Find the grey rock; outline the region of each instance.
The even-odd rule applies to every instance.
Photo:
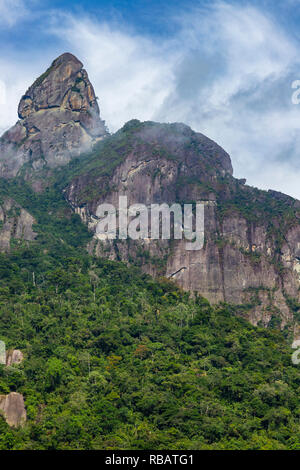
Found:
[[[45,73],[35,81],[22,98],[18,108],[19,121],[0,138],[0,176],[9,177],[15,177],[23,166],[27,164],[26,171],[33,172],[46,166],[50,168],[65,164],[71,159],[91,149],[93,145],[108,134],[104,123],[100,118],[99,108],[94,90],[89,80],[87,72],[83,69],[83,65],[76,57],[69,53],[65,53],[56,59]]]
[[[276,193],[260,191],[245,185],[245,181],[233,179],[230,157],[216,143],[180,124],[168,125],[128,123],[125,127],[136,126],[137,130],[132,135],[120,139],[124,148],[120,153],[121,160],[110,176],[87,172],[74,179],[65,191],[65,196],[75,211],[94,233],[94,238],[88,247],[89,252],[112,259],[138,264],[146,272],[155,276],[165,276],[175,281],[184,289],[199,293],[213,303],[226,302],[240,306],[240,313],[253,323],[267,326],[274,315],[279,318],[282,327],[288,325],[298,331],[289,302],[291,298],[300,304],[300,213],[284,227],[282,247],[278,249],[278,240],[270,228],[270,223],[280,226],[282,217],[281,208],[270,217],[258,216],[260,204],[286,204],[288,210],[299,210],[297,202],[290,197]],[[205,208],[205,247],[198,251],[186,251],[186,240],[133,240],[102,241],[96,232],[97,220],[96,210],[100,203],[109,203],[117,207],[121,195],[128,196],[128,205],[139,203],[145,204],[202,201],[208,202]],[[243,211],[249,212],[247,200],[251,207],[250,217],[243,216]],[[222,215],[218,207],[223,204],[228,208]]]
[[[0,252],[9,252],[11,239],[13,238],[17,240],[32,241],[36,238],[37,234],[33,230],[32,226],[36,221],[29,212],[24,209],[11,198],[6,198],[0,206]]]
[[[14,364],[18,365],[19,364],[23,361],[24,357],[23,358],[23,353],[19,350],[11,350],[6,353],[6,366],[11,366]]]
[[[20,427],[24,426],[27,417],[26,415],[26,411],[24,403],[23,395],[15,392],[11,392],[10,394],[6,395],[0,395],[0,409],[3,413],[5,419],[9,426],[14,427]]]

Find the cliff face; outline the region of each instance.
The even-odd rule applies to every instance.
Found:
[[[99,109],[93,88],[81,62],[71,54],[65,53],[54,61],[49,69],[35,81],[22,98],[18,108],[19,122],[3,135],[0,141],[0,175],[6,177],[15,177],[26,163],[27,171],[41,169],[46,166],[52,168],[66,163],[72,158],[90,149],[96,141],[103,138],[107,133],[104,124],[99,115]]]
[[[153,275],[163,275],[176,281],[185,289],[198,292],[213,303],[223,301],[240,305],[240,313],[253,323],[267,325],[271,322],[282,326],[293,325],[293,313],[299,304],[300,246],[300,203],[280,193],[260,191],[246,186],[244,181],[233,179],[230,158],[218,145],[184,125],[165,125],[132,121],[114,136],[108,139],[91,158],[91,170],[81,169],[81,174],[72,180],[65,192],[66,198],[74,209],[95,233],[93,242],[88,246],[91,253],[140,265],[143,270]],[[186,240],[143,240],[107,241],[99,240],[96,231],[98,221],[96,213],[98,205],[105,202],[118,207],[119,196],[128,196],[128,204],[141,203],[149,206],[153,203],[164,203],[206,201],[205,214],[205,247],[198,251],[186,251]]]
[[[245,185],[245,181],[233,178],[230,156],[212,140],[182,124],[161,124],[132,120],[113,136],[108,136],[100,116],[94,90],[80,61],[70,54],[62,54],[51,66],[29,89],[22,98],[19,107],[19,122],[0,139],[0,174],[8,179],[17,176],[19,183],[24,176],[41,191],[45,185],[46,175],[51,175],[51,181],[61,188],[68,203],[94,233],[93,241],[89,243],[88,250],[97,255],[136,264],[151,275],[167,277],[177,282],[185,289],[201,294],[213,303],[224,301],[238,305],[239,313],[255,324],[289,326],[298,335],[295,319],[300,311],[300,226],[300,202],[279,193],[260,191]],[[98,222],[97,209],[100,204],[109,203],[118,206],[119,196],[128,196],[128,205],[139,203],[149,206],[154,203],[188,203],[205,200],[205,247],[198,251],[186,251],[186,240],[127,240],[102,241],[96,231]],[[0,204],[0,251],[9,251],[11,238],[34,240],[36,234],[32,231],[33,217],[9,197]],[[77,156],[81,157],[69,166],[68,161]],[[40,171],[47,168],[43,182]],[[62,170],[55,168],[64,165]]]

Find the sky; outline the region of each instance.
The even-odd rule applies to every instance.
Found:
[[[162,122],[183,122],[216,141],[231,155],[235,177],[246,178],[248,184],[264,189],[273,189],[300,198],[300,0],[207,1],[201,0],[97,0],[73,1],[23,0],[0,0],[0,134],[17,121],[17,106],[21,97],[36,78],[44,72],[55,58],[64,52],[71,52],[83,62],[99,98],[101,115],[112,133],[130,119],[151,120]]]

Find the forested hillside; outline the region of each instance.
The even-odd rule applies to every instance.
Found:
[[[300,368],[291,361],[291,342],[300,337],[300,202],[280,193],[262,191],[245,185],[245,180],[234,179],[230,156],[213,141],[183,124],[163,124],[133,120],[110,136],[100,115],[95,93],[81,62],[68,52],[56,59],[48,70],[37,79],[20,100],[19,121],[0,138],[0,341],[5,343],[7,352],[0,365],[0,450],[123,449],[129,450],[154,449],[300,449]],[[97,209],[101,203],[116,203],[120,195],[126,195],[130,204],[205,202],[205,242],[202,250],[188,251],[183,240],[160,240],[150,245],[148,237],[137,240],[114,240],[105,245],[96,233]],[[18,398],[21,409],[11,406],[18,419],[9,421],[6,404]],[[14,354],[22,360],[7,364]]]
[[[17,430],[10,428],[1,417],[0,449],[289,449],[300,448],[299,397],[300,371],[291,362],[291,351],[282,333],[276,330],[256,328],[237,316],[237,311],[224,304],[213,308],[201,297],[192,298],[167,280],[155,281],[133,268],[129,268],[120,263],[93,259],[77,248],[62,242],[64,253],[55,247],[45,249],[44,244],[20,247],[10,255],[1,254],[0,331],[9,348],[19,348],[24,352],[25,360],[14,369],[1,366],[0,394],[15,390],[24,395],[28,419],[25,426]]]

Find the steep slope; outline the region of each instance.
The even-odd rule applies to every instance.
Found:
[[[66,198],[85,223],[95,232],[98,221],[96,213],[98,205],[105,202],[118,207],[119,196],[124,195],[128,196],[128,205],[139,202],[148,206],[152,203],[163,203],[207,201],[205,212],[205,248],[198,251],[186,251],[184,240],[158,241],[140,240],[136,241],[126,240],[103,241],[97,239],[97,232],[88,248],[98,255],[137,263],[151,275],[163,275],[174,280],[185,289],[196,291],[214,303],[222,301],[241,305],[241,310],[255,324],[267,325],[271,320],[281,325],[293,327],[294,315],[299,306],[300,238],[300,202],[279,193],[262,191],[246,186],[245,182],[233,178],[230,158],[219,146],[204,136],[181,124],[161,124],[132,121],[77,165],[73,165],[69,172],[71,180],[65,192]]]
[[[55,60],[50,68],[29,90],[19,106],[20,122],[0,140],[0,157],[3,176],[0,181],[0,340],[5,342],[8,354],[0,365],[0,449],[158,449],[300,449],[299,404],[299,368],[292,363],[289,342],[297,335],[300,316],[299,282],[300,264],[300,202],[279,193],[260,191],[233,177],[230,156],[214,142],[184,125],[131,121],[113,136],[107,136],[89,82],[80,62],[68,53]],[[205,201],[205,244],[203,250],[187,252],[183,241],[151,241],[147,240],[102,242],[96,232],[98,205],[104,202],[118,204],[119,195],[127,195],[129,204],[138,202],[143,204]],[[210,305],[203,295],[213,303],[224,301],[233,305]],[[73,128],[79,129],[78,140],[74,139]],[[166,276],[155,280],[140,270],[158,277]],[[43,152],[42,157],[37,142],[39,137]],[[140,267],[125,266],[120,260]],[[38,130],[30,127],[34,122],[39,124]],[[86,147],[86,133],[91,137]],[[14,352],[21,359],[13,361]]]
[[[0,414],[0,449],[62,450],[73,449],[252,449],[300,449],[299,397],[300,368],[291,363],[291,351],[283,332],[255,327],[235,315],[237,309],[223,305],[212,307],[201,297],[193,298],[168,281],[155,281],[135,268],[89,256],[82,250],[59,250],[37,246],[20,249],[12,256],[0,253],[0,332],[8,350],[18,348],[24,355],[23,362],[8,369],[0,363],[0,402],[5,397],[19,397],[18,406],[8,409],[5,418],[15,417],[21,425],[24,418],[23,397],[28,419],[24,428],[10,428]],[[33,269],[36,275],[34,284],[32,277]]]
[[[132,120],[113,136],[108,136],[103,122],[100,118],[95,93],[81,62],[68,52],[55,60],[47,71],[33,84],[22,98],[19,107],[19,122],[0,139],[0,171],[3,178],[0,183],[1,206],[0,249],[8,251],[10,242],[15,238],[30,242],[36,235],[57,244],[61,230],[69,241],[77,238],[70,227],[77,227],[79,240],[89,240],[71,211],[79,216],[94,236],[87,246],[90,253],[135,264],[153,276],[165,276],[174,280],[184,289],[199,293],[215,304],[221,301],[239,305],[241,313],[254,324],[275,324],[293,331],[298,338],[297,322],[300,310],[300,230],[299,226],[300,202],[279,193],[260,191],[245,185],[245,181],[234,179],[230,156],[212,140],[182,124],[161,124]],[[149,206],[154,203],[180,204],[205,201],[205,246],[200,251],[186,251],[184,240],[142,240],[108,241],[99,240],[96,229],[98,223],[97,208],[101,203],[109,203],[117,207],[120,195],[128,197],[128,205],[139,203]],[[12,217],[7,205],[16,206],[22,215],[22,220]],[[48,227],[54,229],[50,238]],[[32,188],[41,195],[33,194]]]
[[[19,120],[16,125],[6,132],[0,140],[0,175],[6,177],[15,177],[21,168],[27,165],[26,171],[39,170],[46,166],[51,168],[66,163],[72,158],[91,148],[93,144],[107,134],[104,123],[99,116],[99,109],[93,88],[81,62],[71,54],[65,53],[56,59],[45,73],[38,78],[21,99],[18,109]]]

